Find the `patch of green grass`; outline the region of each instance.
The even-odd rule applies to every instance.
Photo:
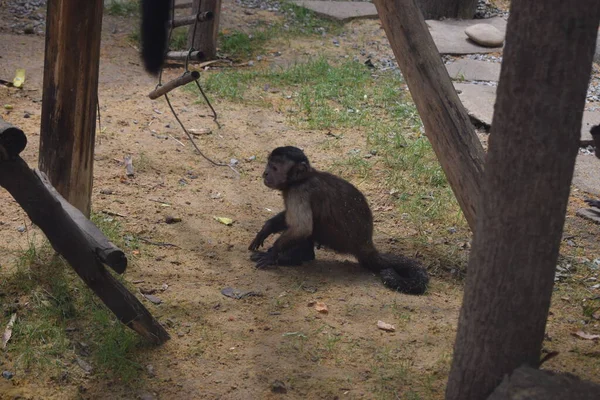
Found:
[[[280,9],[283,13],[285,20],[284,29],[295,35],[302,34],[321,34],[324,32],[336,35],[340,33],[343,29],[343,23],[336,21],[320,17],[312,11],[306,8],[297,5],[290,1],[280,1]]]
[[[174,29],[171,35],[169,46],[169,50],[177,51],[178,50],[182,51],[183,50],[188,50],[188,26],[181,26],[183,27],[178,27]]]
[[[276,34],[276,28],[268,28],[263,30],[255,30],[250,34],[239,31],[235,31],[228,33],[219,33],[218,46],[221,54],[230,58],[238,60],[239,59],[249,58],[263,51],[268,40],[272,39]]]
[[[9,358],[14,364],[10,367],[21,373],[42,374],[60,372],[70,367],[76,358],[80,357],[92,365],[94,374],[99,374],[125,382],[131,382],[139,378],[138,350],[142,341],[133,331],[121,324],[74,272],[66,262],[54,252],[48,243],[36,244],[32,239],[16,261],[14,268],[0,272],[0,288],[5,314],[0,320],[0,325],[5,326],[12,313],[17,314],[12,337],[7,347]],[[96,217],[108,237],[116,243],[124,236],[119,224]],[[86,354],[81,354],[77,349],[81,341],[86,343]]]
[[[110,15],[117,16],[128,16],[135,15],[139,14],[140,5],[138,0],[111,0],[105,7],[106,12]]]

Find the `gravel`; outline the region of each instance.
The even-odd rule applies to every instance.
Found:
[[[7,3],[8,16],[15,22],[8,23],[8,26],[12,32],[21,34],[22,33],[44,35],[46,26],[45,20],[46,14],[46,0],[15,0]]]

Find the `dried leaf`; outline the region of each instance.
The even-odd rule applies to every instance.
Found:
[[[223,217],[221,217],[213,216],[214,219],[223,224],[229,226],[231,226],[233,222],[233,220],[229,218]]]
[[[151,302],[155,304],[161,304],[162,302],[162,300],[156,296],[155,296],[151,294],[143,294],[145,298],[149,300]]]
[[[586,333],[582,331],[578,331],[574,333],[573,334],[573,335],[582,339],[587,340],[596,340],[600,339],[600,335],[590,334]]]
[[[2,337],[2,348],[5,349],[7,345],[7,344],[11,337],[14,324],[16,320],[17,315],[15,312],[11,317],[7,325]]]
[[[314,307],[316,311],[317,311],[320,313],[327,314],[328,312],[328,308],[326,304],[322,302],[317,302]]]
[[[389,332],[393,332],[396,330],[395,326],[392,325],[379,320],[377,323],[377,327],[382,330]]]

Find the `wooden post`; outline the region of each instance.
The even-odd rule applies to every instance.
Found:
[[[60,194],[81,211],[88,218],[90,214],[92,186],[99,64],[103,0],[49,0],[47,6],[47,21],[40,144],[39,167],[49,178]]]
[[[557,262],[576,157],[578,152],[582,119],[600,17],[600,2],[593,0],[566,2],[562,0],[512,0],[489,145],[473,244],[469,261],[463,304],[460,314],[453,361],[446,393],[446,400],[479,400],[487,398],[505,376],[524,364],[538,368],[552,293]],[[520,396],[512,392],[510,398],[537,399],[531,390]],[[574,394],[562,398],[583,399]]]
[[[438,158],[471,229],[475,229],[476,205],[479,197],[484,158],[484,151],[471,123],[467,113],[458,96],[431,36],[421,13],[414,0],[374,0],[379,16],[400,68],[405,79],[424,125],[427,136]]]
[[[198,23],[194,34],[194,25],[191,25],[188,29],[188,47],[192,47],[196,50],[201,51],[204,55],[206,60],[216,59],[218,30],[221,10],[221,0],[193,0],[192,7],[192,11],[193,15],[197,14],[199,7],[201,12],[210,12],[214,15],[211,21]]]

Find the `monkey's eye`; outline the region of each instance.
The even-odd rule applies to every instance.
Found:
[[[272,166],[272,169],[275,173],[277,171],[277,167],[276,166]]]

